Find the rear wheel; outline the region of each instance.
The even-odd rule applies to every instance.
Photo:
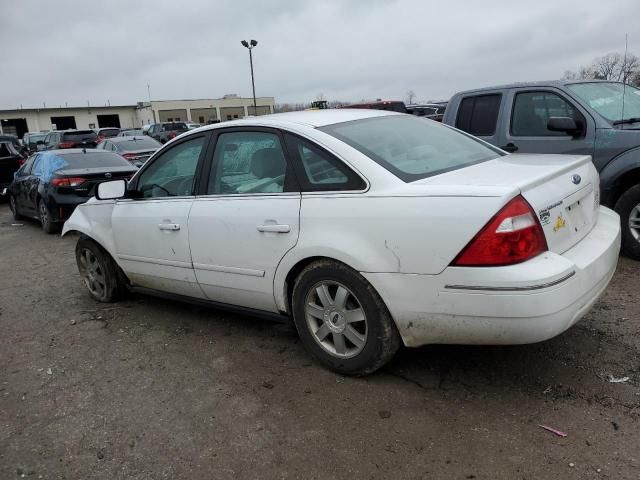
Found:
[[[17,202],[14,196],[10,194],[9,197],[9,204],[14,220],[19,221],[23,219],[24,217],[19,213],[18,209]]]
[[[292,302],[293,318],[303,344],[324,365],[340,373],[350,375],[364,375],[374,372],[389,361],[400,347],[401,341],[398,331],[384,303],[372,286],[359,274],[341,263],[329,260],[322,260],[311,264],[303,270],[297,278],[294,286]]]
[[[615,205],[615,210],[621,216],[622,238],[622,250],[625,255],[636,260],[640,260],[640,185],[636,185],[622,194]]]
[[[119,268],[108,253],[99,245],[88,237],[81,237],[78,241],[76,247],[76,259],[79,272],[90,294],[95,300],[107,303],[116,301],[122,298],[126,292],[126,286],[123,276],[120,272]]]
[[[59,229],[59,224],[53,221],[51,213],[45,202],[41,199],[38,204],[38,215],[42,228],[45,232],[49,234],[56,233]]]

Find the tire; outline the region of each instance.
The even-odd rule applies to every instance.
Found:
[[[60,225],[52,220],[51,212],[44,202],[41,198],[38,203],[38,217],[40,221],[43,230],[48,234],[56,233],[60,230]]]
[[[96,242],[85,236],[81,236],[77,242],[75,251],[77,264],[79,272],[91,296],[99,302],[108,303],[115,302],[125,297],[127,291],[125,276],[109,254]]]
[[[321,260],[308,265],[295,280],[292,297],[292,309],[294,322],[302,342],[306,349],[325,366],[341,374],[360,376],[374,372],[383,366],[395,355],[401,344],[400,336],[388,310],[380,297],[370,284],[358,273],[345,265],[331,260]]]
[[[615,206],[615,211],[621,216],[622,240],[622,253],[626,256],[636,260],[640,260],[640,185],[635,185],[623,193],[618,200]]]
[[[9,197],[9,206],[14,220],[17,221],[23,220],[24,218],[18,211],[17,203],[15,198],[14,196],[10,194]]]

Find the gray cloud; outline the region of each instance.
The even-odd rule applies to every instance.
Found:
[[[517,0],[453,1],[349,1],[345,0],[197,1],[174,1],[137,2],[114,0],[98,2],[77,1],[39,2],[29,0],[4,4],[0,42],[10,62],[5,63],[0,90],[0,108],[47,105],[114,104],[130,103],[147,98],[146,82],[150,82],[154,99],[219,97],[227,92],[250,96],[250,81],[247,54],[239,40],[254,38],[260,41],[254,56],[257,94],[275,96],[277,102],[313,100],[320,92],[330,99],[355,100],[380,97],[401,99],[412,88],[420,99],[447,98],[457,90],[499,83],[556,78],[601,54],[623,50],[625,32],[635,34],[640,5],[637,0],[619,0],[614,4],[593,0],[577,0],[525,2]],[[640,52],[640,40],[630,37],[630,51]]]

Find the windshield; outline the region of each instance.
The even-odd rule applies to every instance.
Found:
[[[65,167],[74,168],[114,167],[129,167],[132,165],[120,156],[114,153],[97,151],[92,151],[85,153],[78,152],[70,153],[66,153],[56,152],[55,156],[63,159],[66,163]]]
[[[29,144],[35,144],[39,141],[44,139],[45,138],[47,134],[45,133],[41,134],[28,134],[28,140]]]
[[[597,112],[608,120],[613,122],[633,118],[640,118],[640,90],[629,85],[625,86],[620,83],[597,82],[593,83],[581,83],[568,85],[568,88],[584,101]],[[624,93],[624,117],[623,114],[623,91]]]
[[[77,131],[67,132],[63,134],[63,140],[70,141],[81,141],[92,140],[90,141],[96,140],[97,136],[96,133],[91,130],[87,130],[85,131]]]
[[[426,121],[411,115],[391,115],[330,125],[319,129],[352,146],[378,163],[405,182],[409,182],[500,157],[503,153],[470,136],[436,122]]]
[[[162,124],[162,131],[186,130],[187,128],[186,124],[184,123],[170,123],[166,124]]]
[[[154,139],[149,137],[134,137],[130,140],[118,142],[114,142],[120,151],[131,151],[145,149],[156,149],[160,148],[162,144]]]
[[[110,129],[100,129],[99,131],[99,135],[103,137],[109,138],[117,136],[120,131],[121,130],[117,128],[114,128]]]

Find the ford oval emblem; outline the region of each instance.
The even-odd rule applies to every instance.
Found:
[[[580,175],[576,174],[575,173],[572,177],[572,184],[573,182],[576,186],[577,185],[581,183],[581,179]]]
[[[105,173],[105,177],[108,178],[112,178],[112,174],[110,173]],[[578,181],[577,183],[579,183],[580,179],[579,181],[579,177],[578,176]],[[575,181],[573,182],[576,183]]]

